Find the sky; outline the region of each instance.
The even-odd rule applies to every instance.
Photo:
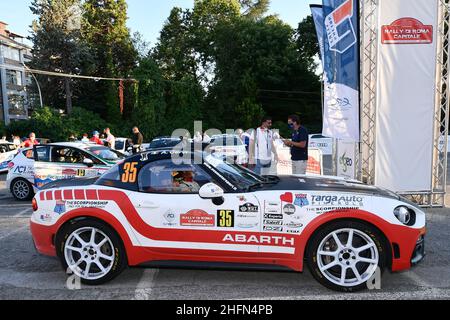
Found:
[[[163,25],[169,15],[171,9],[175,6],[186,8],[192,8],[194,0],[127,0],[129,8],[128,13],[129,18],[128,25],[132,33],[139,31],[150,44],[152,46],[156,43]],[[9,24],[8,28],[11,31],[25,36],[29,36],[29,30],[33,17],[29,8],[31,0],[0,0],[0,20]],[[321,3],[321,0],[271,0],[270,14],[278,14],[280,18],[295,28],[302,19],[309,15],[309,5],[315,3]]]

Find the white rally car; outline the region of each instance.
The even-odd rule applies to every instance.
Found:
[[[82,143],[58,143],[54,144],[40,145],[31,148],[21,150],[13,160],[8,164],[9,170],[6,182],[6,185],[16,199],[21,201],[30,200],[38,190],[48,183],[56,180],[65,179],[72,179],[78,177],[94,177],[103,174],[119,161],[123,160],[126,157],[121,153],[102,146]]]
[[[15,144],[4,141],[0,141],[0,173],[2,173],[7,172],[9,167],[8,166],[10,162],[11,162],[18,152],[16,145],[13,145]]]
[[[98,179],[90,182],[73,180],[50,183],[34,197],[31,230],[36,248],[41,254],[59,257],[65,270],[69,270],[79,277],[84,284],[97,285],[113,279],[127,266],[162,266],[234,267],[274,270],[292,270],[301,272],[308,266],[315,278],[329,288],[342,291],[354,291],[366,288],[377,273],[386,269],[397,271],[409,269],[424,258],[425,214],[420,208],[391,192],[355,182],[329,178],[300,176],[272,177],[260,177],[238,165],[228,164],[209,154],[194,152],[155,151],[134,156],[117,165]]]

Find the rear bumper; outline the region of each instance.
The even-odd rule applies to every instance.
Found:
[[[56,233],[53,227],[46,226],[38,224],[32,221],[30,223],[30,228],[32,235],[34,244],[37,251],[41,254],[48,256],[56,257],[56,249],[54,243],[54,238]]]

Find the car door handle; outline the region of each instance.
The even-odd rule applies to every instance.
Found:
[[[154,209],[159,208],[159,204],[158,206],[156,203],[148,201],[147,203],[147,201],[145,202],[139,203],[138,206],[139,208],[143,208]]]

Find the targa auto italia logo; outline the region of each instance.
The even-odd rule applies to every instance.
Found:
[[[341,54],[347,51],[357,43],[357,38],[354,27],[352,21],[353,13],[354,15],[353,9],[354,5],[353,0],[347,0],[340,6],[335,10],[328,15],[325,19],[325,23],[326,31],[330,49],[331,51],[335,51]]]

